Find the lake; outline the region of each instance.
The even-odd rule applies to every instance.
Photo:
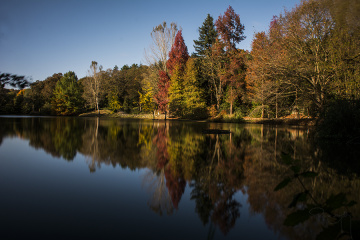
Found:
[[[1,239],[153,239],[336,239],[337,235],[345,239],[358,239],[360,211],[359,145],[319,143],[313,140],[311,128],[297,127],[170,121],[127,120],[95,118],[27,117],[0,117],[0,201]],[[218,133],[208,129],[227,130]]]

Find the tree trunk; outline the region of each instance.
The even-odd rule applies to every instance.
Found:
[[[98,111],[98,115],[100,115],[99,104],[98,106],[98,102],[97,100],[96,105]]]
[[[276,92],[276,115],[275,117],[277,120],[278,116],[278,95]]]
[[[230,91],[230,115],[232,115],[233,111],[233,89],[231,86]]]

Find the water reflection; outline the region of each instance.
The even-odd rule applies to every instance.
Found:
[[[0,118],[0,145],[5,137],[18,137],[29,140],[29,145],[37,149],[41,149],[55,157],[59,157],[71,162],[78,153],[84,155],[90,172],[98,172],[102,165],[110,165],[133,170],[147,169],[142,183],[149,193],[148,207],[160,215],[170,215],[177,211],[187,185],[189,186],[191,199],[195,204],[195,211],[202,223],[209,228],[209,236],[212,236],[214,227],[220,229],[224,236],[230,233],[241,216],[242,206],[235,197],[236,192],[241,191],[248,196],[247,200],[253,213],[261,213],[264,217],[268,227],[281,236],[290,239],[314,239],[322,230],[325,223],[323,218],[311,218],[300,226],[288,227],[283,225],[284,219],[294,210],[287,207],[296,194],[303,189],[299,186],[295,185],[285,191],[273,192],[274,187],[288,174],[289,167],[281,161],[281,153],[287,153],[300,164],[302,169],[319,173],[318,177],[304,182],[319,201],[325,201],[333,194],[343,192],[347,198],[359,202],[360,180],[356,171],[343,173],[327,166],[332,162],[322,158],[325,154],[329,159],[326,149],[317,147],[312,144],[309,129],[267,127],[260,125],[246,125],[203,123],[188,123],[145,121],[124,121],[94,118]],[[232,134],[204,134],[203,129],[223,129],[230,130]],[[357,220],[360,215],[359,203],[348,209]],[[359,156],[356,151],[351,156]]]

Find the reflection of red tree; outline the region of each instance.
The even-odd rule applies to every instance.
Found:
[[[168,166],[165,171],[166,185],[167,187],[172,200],[173,206],[177,209],[178,209],[178,205],[183,194],[186,186],[186,182],[179,172],[174,172],[170,164]]]
[[[154,144],[157,148],[157,154],[156,152],[157,160],[157,169],[161,169],[165,167],[165,166],[169,160],[169,157],[167,149],[167,143],[166,128],[164,127],[159,127],[157,133],[157,134],[153,141]]]
[[[153,140],[154,145],[157,147],[157,151],[156,155],[157,159],[157,164],[156,166],[158,170],[165,169],[165,173],[166,185],[167,188],[172,201],[173,206],[177,209],[181,198],[186,186],[186,182],[183,177],[181,173],[176,171],[175,167],[169,164],[169,156],[167,148],[168,140],[166,127],[159,127],[157,133],[157,134]]]

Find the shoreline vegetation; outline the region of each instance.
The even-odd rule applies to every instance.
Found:
[[[315,126],[316,120],[317,119],[304,116],[295,116],[291,115],[289,116],[276,119],[274,118],[253,118],[249,117],[239,118],[232,118],[227,115],[218,117],[199,120],[189,119],[172,118],[172,117],[166,119],[168,121],[177,121],[208,122],[231,123],[257,124],[280,125],[286,125],[309,126]],[[158,120],[164,120],[166,115],[162,114],[130,114],[122,112],[113,113],[111,110],[100,110],[100,114],[96,111],[89,112],[78,115],[78,117],[95,117],[108,118],[131,119],[135,119]]]

